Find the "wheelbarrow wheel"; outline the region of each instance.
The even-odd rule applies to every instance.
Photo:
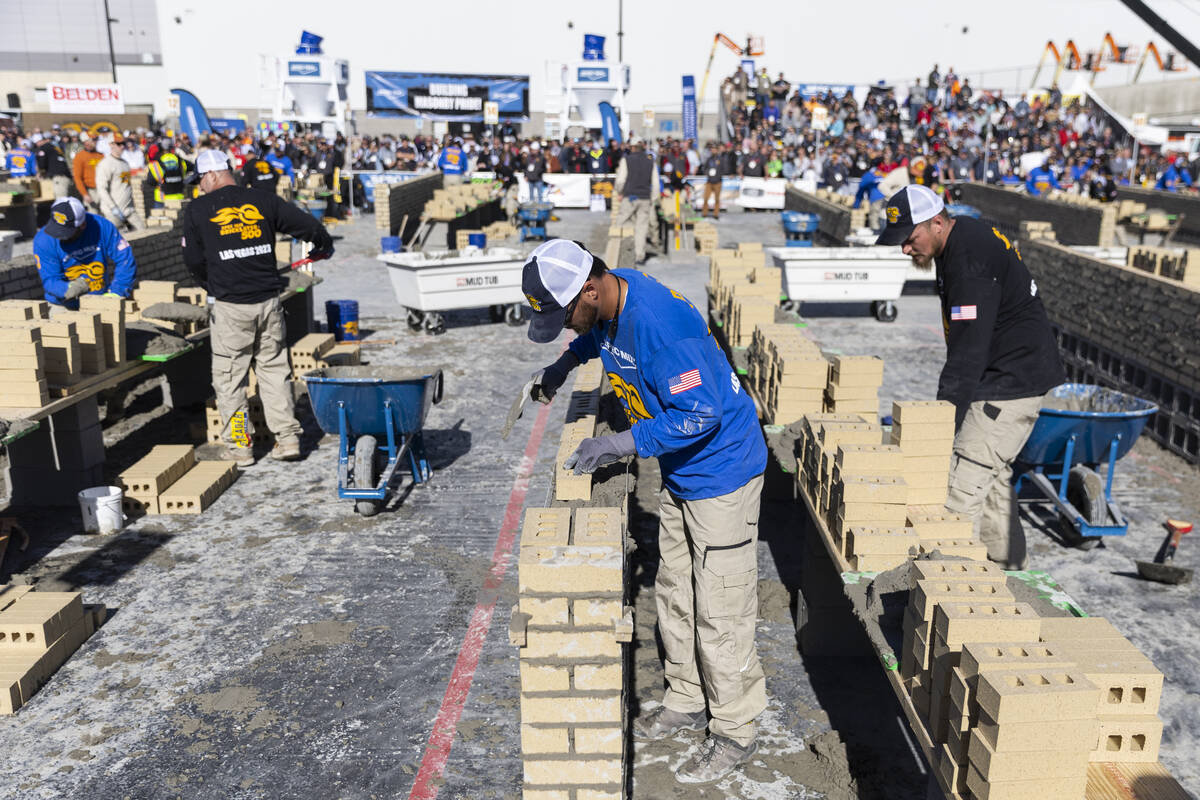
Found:
[[[505,307],[504,314],[504,319],[507,324],[514,327],[522,325],[525,320],[524,307],[520,304],[510,304]]]
[[[1085,521],[1091,525],[1105,525],[1108,517],[1108,509],[1104,494],[1104,482],[1100,475],[1088,467],[1081,465],[1077,465],[1071,469],[1068,475],[1067,501],[1079,511]],[[1079,549],[1092,549],[1100,543],[1102,537],[1083,536],[1075,529],[1073,521],[1063,517],[1062,521],[1064,534],[1069,544]]]
[[[872,310],[877,320],[881,322],[894,322],[898,314],[898,310],[893,301],[875,301],[872,305]]]
[[[417,332],[422,330],[424,319],[424,315],[416,309],[408,308],[406,311],[406,323],[410,331]]]
[[[359,436],[355,446],[354,467],[354,482],[355,488],[375,488],[378,477],[376,454],[377,446],[377,441],[375,437],[370,435]],[[367,517],[375,515],[379,510],[381,505],[380,501],[367,499],[358,499],[355,504],[355,509],[358,514]]]
[[[424,326],[427,333],[431,335],[439,335],[444,333],[446,329],[444,317],[441,313],[431,312],[426,315],[424,322]]]

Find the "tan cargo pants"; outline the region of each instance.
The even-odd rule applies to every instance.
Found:
[[[298,439],[302,430],[294,414],[294,400],[290,385],[290,370],[282,309],[278,297],[261,303],[244,304],[215,301],[210,312],[213,386],[222,423],[222,439],[228,444],[250,445],[251,426],[246,393],[249,368],[254,366],[267,425],[277,440]]]
[[[627,226],[632,221],[634,228],[635,252],[635,259],[640,262],[646,259],[646,244],[653,211],[651,200],[647,198],[640,198],[634,201],[624,196],[621,200],[620,218],[617,224],[622,227]]]
[[[712,211],[716,217],[719,217],[721,210],[721,199],[722,183],[705,182],[704,187],[702,205],[702,213],[708,213],[711,199],[712,201]]]
[[[103,216],[117,228],[118,232],[122,232],[126,230],[126,224],[132,231],[141,231],[145,230],[147,226],[139,211],[131,204],[127,209],[123,209],[124,220],[117,214],[115,209],[110,209],[103,211]]]
[[[665,489],[660,490],[659,566],[654,590],[659,630],[664,644],[667,687],[662,703],[671,710],[688,713],[710,710],[710,732],[746,745],[755,740],[757,716],[766,708],[765,678],[756,652],[758,523],[763,477],[759,475],[737,490],[715,498],[690,501],[677,498]]]
[[[971,404],[954,441],[946,509],[973,517],[976,534],[987,547],[989,559],[1008,569],[1024,569],[1027,561],[1025,536],[1019,517],[1015,493],[1011,484],[1012,463],[1023,447],[1037,419],[1043,397],[1039,396],[1005,401],[976,401]]]

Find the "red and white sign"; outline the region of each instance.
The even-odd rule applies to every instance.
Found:
[[[125,108],[122,90],[119,84],[73,84],[47,83],[47,96],[51,113],[116,114],[124,114]]]

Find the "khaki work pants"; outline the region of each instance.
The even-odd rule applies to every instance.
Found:
[[[650,199],[646,198],[641,198],[634,200],[624,197],[621,201],[621,208],[618,226],[625,227],[632,221],[634,228],[635,252],[635,259],[639,262],[645,261],[646,255],[646,244],[653,211]]]
[[[721,207],[720,202],[721,196],[722,184],[718,182],[716,183],[706,182],[704,188],[702,206],[702,213],[707,213],[709,209],[709,201],[711,196],[713,203],[713,210],[714,216],[719,218]]]
[[[665,651],[666,688],[662,703],[671,710],[688,713],[705,710],[706,703],[711,717],[709,731],[747,746],[756,737],[756,719],[766,707],[765,677],[756,652],[758,522],[763,479],[760,474],[732,493],[709,499],[686,501],[660,489],[659,566],[655,588],[658,625]]]
[[[249,369],[253,364],[268,427],[278,441],[298,439],[302,429],[294,414],[294,400],[290,385],[290,370],[282,309],[278,297],[258,303],[243,304],[215,301],[210,312],[213,384],[222,421],[222,439],[228,444],[250,445],[251,428],[246,393]]]
[[[72,179],[66,176],[58,175],[51,178],[55,195],[55,199],[70,197],[78,197],[79,195]]]
[[[1027,561],[1025,536],[1019,517],[1015,493],[1011,484],[1012,463],[1023,447],[1031,432],[1042,404],[1042,396],[1008,400],[976,401],[971,403],[954,441],[946,509],[973,517],[977,536],[987,547],[989,559],[1009,569],[1024,569]]]

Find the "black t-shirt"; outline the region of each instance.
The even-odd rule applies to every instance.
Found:
[[[1039,396],[1065,381],[1065,373],[1037,286],[1026,267],[1015,244],[985,221],[962,217],[956,218],[942,254],[936,260],[936,274],[947,347],[947,359],[940,378],[937,399],[955,403],[957,410],[956,426],[960,425],[970,403],[979,400],[1006,400]]]
[[[242,176],[244,186],[269,192],[275,194],[280,174],[271,164],[264,160],[256,157],[247,161],[243,167]]]
[[[742,157],[741,167],[743,176],[748,177],[763,177],[765,174],[765,164],[766,158],[762,155],[758,153],[749,153]]]
[[[236,303],[257,303],[276,297],[288,283],[277,268],[275,255],[276,233],[284,233],[313,243],[318,249],[325,250],[332,246],[332,238],[315,218],[274,194],[238,186],[225,186],[191,201],[184,215],[183,239],[184,261],[192,274],[217,300]]]

